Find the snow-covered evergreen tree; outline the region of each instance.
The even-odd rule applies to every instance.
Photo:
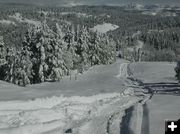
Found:
[[[16,53],[14,49],[12,48],[7,48],[6,53],[7,53],[6,58],[7,64],[6,69],[6,73],[5,80],[11,83],[15,82],[14,81],[15,75],[14,77],[16,67],[15,69],[15,66],[16,64],[15,63],[16,57]]]
[[[54,30],[50,29],[45,20],[40,27],[30,27],[24,37],[22,50],[18,51],[8,47],[6,52],[5,50],[3,40],[4,39],[0,39],[0,62],[4,58],[6,63],[5,72],[5,77],[0,79],[5,79],[5,80],[19,85],[24,86],[31,83],[39,83],[47,81],[59,81],[66,75],[71,75],[71,70],[77,69],[81,73],[82,73],[91,66],[101,64],[111,64],[115,59],[115,42],[106,35],[92,32],[88,28],[84,26],[80,27],[81,26],[74,27],[74,25],[70,25],[64,24],[60,26],[57,22]]]
[[[5,63],[5,50],[3,38],[4,37],[0,36],[0,65],[4,65]]]
[[[91,37],[90,54],[90,58],[91,64],[92,65],[100,64],[99,54],[101,53],[99,53],[101,49],[100,47],[100,43],[101,39],[100,38],[100,34],[96,32],[94,33],[90,33],[92,34]]]
[[[6,64],[7,66],[6,62],[7,64],[6,59],[6,55],[4,43],[3,38],[4,37],[0,36],[0,79],[3,80],[6,74]]]

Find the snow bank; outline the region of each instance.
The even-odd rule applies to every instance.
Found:
[[[105,24],[97,25],[94,27],[90,29],[95,32],[96,31],[100,33],[107,33],[105,32],[116,30],[118,27],[119,29],[119,26],[111,24],[112,23],[103,23]]]
[[[84,122],[83,124],[90,120],[94,120],[101,117],[105,118],[108,114],[116,113],[137,102],[138,98],[134,96],[127,95],[125,96],[119,93],[109,93],[107,94],[102,94],[86,97],[77,96],[71,97],[62,97],[64,96],[57,97],[38,99],[26,101],[14,101],[0,102],[0,133],[7,134],[32,134],[36,133],[37,134],[55,130],[58,129],[58,132],[62,132],[69,127],[73,128],[82,126],[78,122]]]

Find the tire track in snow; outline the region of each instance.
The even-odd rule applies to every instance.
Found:
[[[141,130],[141,134],[149,134],[149,112],[146,102],[143,106],[143,117]]]
[[[122,118],[122,121],[120,123],[120,134],[134,134],[132,129],[130,128],[130,124],[132,116],[134,110],[134,106],[132,106],[126,109],[125,110],[125,114]],[[127,79],[130,75],[131,73],[129,67],[129,63],[122,63],[121,65],[120,63],[119,74],[115,77],[120,78],[121,78],[125,79],[124,82],[125,86],[130,87],[128,86],[132,86],[134,85],[132,81],[129,79]]]
[[[134,106],[131,106],[131,107],[125,110],[125,116],[123,116],[122,121],[120,124],[120,129],[121,127],[120,131],[121,129],[120,134],[133,134],[133,132],[130,127],[130,123],[132,115],[134,108]]]
[[[133,106],[125,110],[125,115],[123,117],[121,124],[121,130],[120,134],[149,134],[149,111],[147,107],[146,102],[151,98],[148,96],[144,96],[144,99],[140,102],[138,104],[138,108],[139,110],[135,111],[138,112],[140,110],[142,114],[139,114],[137,113],[137,117],[135,118],[139,121],[135,123],[141,123],[136,126],[136,130],[133,132],[132,128],[130,128],[131,119],[133,118],[133,114],[134,108]],[[138,87],[138,91],[143,85],[143,83],[136,79],[129,77],[133,75],[130,70],[129,65],[131,64],[127,63],[122,63],[121,65],[120,63],[120,67],[119,74],[115,77],[120,78],[128,78],[124,81],[125,85],[125,86],[130,87],[136,91]]]
[[[127,68],[128,70],[128,64],[130,63],[122,63],[120,64],[119,73],[116,77],[119,78],[127,78],[129,76],[128,73]]]

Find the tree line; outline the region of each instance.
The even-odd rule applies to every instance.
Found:
[[[3,37],[0,38],[0,79],[16,84],[23,86],[28,84],[32,84],[44,82],[49,81],[59,81],[64,77],[62,76],[71,75],[71,70],[78,70],[79,73],[83,73],[85,70],[94,65],[105,64],[110,64],[114,62],[116,58],[116,45],[113,39],[105,34],[98,34],[100,33],[90,31],[87,27],[77,25],[76,27],[72,25],[61,25],[57,23],[52,30],[47,24],[45,20],[40,27],[36,27],[30,26],[24,36],[21,45],[19,45],[23,47],[19,48],[6,46],[3,40]]]

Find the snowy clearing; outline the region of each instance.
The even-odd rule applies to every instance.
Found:
[[[86,134],[90,133],[97,134],[111,133],[114,134],[122,132],[120,123],[125,115],[125,110],[139,102],[144,98],[135,96],[134,92],[129,88],[123,89],[123,85],[120,93],[102,93],[97,95],[87,96],[73,96],[67,97],[63,96],[57,97],[42,98],[26,101],[16,100],[18,101],[0,101],[0,133],[7,134],[41,134],[64,133],[71,130],[73,133]],[[107,69],[109,66],[98,66],[94,68],[85,74],[79,81],[84,81],[84,77],[85,78],[92,75],[93,77],[100,76],[100,74],[108,75],[112,80],[116,79],[119,83],[121,78],[128,77],[127,68],[128,63],[118,62],[113,65],[109,65],[110,73],[106,70],[102,71],[102,68]],[[1,82],[5,85],[4,88],[7,88],[8,84]],[[124,83],[126,79],[122,79],[122,83]],[[134,120],[140,116],[134,116]],[[118,68],[114,73],[114,69]],[[107,74],[104,74],[104,71],[106,71]]]
[[[90,29],[93,31],[96,31],[100,33],[107,33],[105,32],[116,30],[118,27],[119,29],[119,26],[111,24],[112,23],[106,23],[98,25],[97,25]]]
[[[15,22],[8,20],[0,20],[1,25],[2,24],[11,25],[16,25]]]
[[[151,134],[164,132],[164,119],[175,119],[179,118],[179,98],[174,91],[175,95],[163,95],[161,90],[166,89],[171,89],[176,86],[174,76],[174,63],[160,62],[147,62],[131,63],[121,60],[111,65],[102,66],[96,66],[87,71],[85,74],[78,76],[78,81],[72,80],[70,81],[68,76],[64,81],[64,85],[61,83],[47,83],[29,86],[25,88],[9,84],[5,82],[0,82],[1,86],[0,89],[1,95],[5,93],[10,94],[14,89],[17,94],[23,91],[23,94],[16,96],[22,97],[21,95],[30,93],[37,99],[21,100],[1,101],[0,104],[0,133],[5,134],[52,134],[72,132],[78,134],[103,134],[108,133],[115,134],[119,133],[124,134],[124,132],[132,132],[135,134],[143,134],[147,133]],[[152,96],[151,94],[145,94],[142,92],[146,90],[147,86],[157,90],[157,95]],[[101,93],[102,88],[108,87],[108,84],[112,89],[106,92],[105,90]],[[46,94],[54,96],[50,94],[56,94],[57,96],[45,98]],[[89,90],[90,85],[94,85],[94,90]],[[37,98],[37,94],[41,94],[43,98]],[[95,96],[90,93],[96,91]],[[65,93],[67,96],[59,95]],[[168,85],[173,84],[173,87]],[[63,93],[59,91],[64,90]],[[53,88],[49,91],[50,87]],[[139,81],[142,84],[138,84]]]
[[[174,76],[175,76],[175,70],[174,72],[175,63],[159,62],[142,62],[138,63],[135,63],[131,64],[130,68],[131,68],[134,78],[135,76],[139,81],[143,82],[141,83],[146,89],[150,89],[151,91],[155,91],[154,95],[147,101],[146,110],[150,113],[146,115],[142,118],[145,118],[143,124],[144,124],[142,128],[143,128],[141,134],[147,133],[152,134],[158,134],[165,133],[164,124],[165,124],[165,120],[176,120],[180,118],[180,103],[179,105],[180,100],[179,93],[180,95],[180,90],[179,85],[176,80]]]
[[[39,26],[41,25],[41,22],[39,21],[32,20],[25,18],[24,19],[20,13],[15,13],[15,15],[11,16],[8,17],[12,18],[21,23],[27,23],[38,27]]]

